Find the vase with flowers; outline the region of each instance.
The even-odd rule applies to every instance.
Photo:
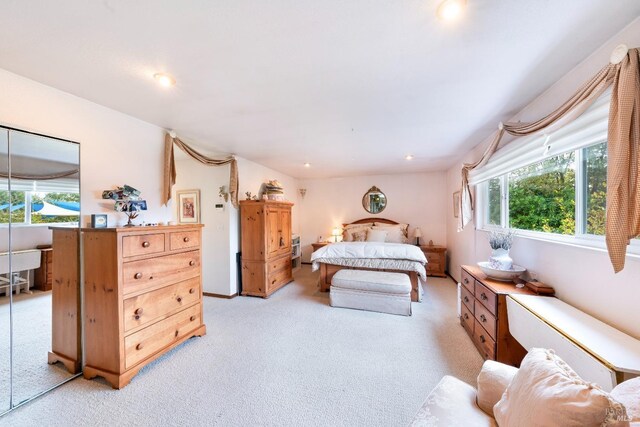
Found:
[[[511,270],[513,265],[513,259],[508,255],[513,243],[513,237],[515,236],[515,232],[511,230],[501,231],[491,232],[489,235],[489,243],[492,249],[492,254],[489,260],[491,268],[502,270]]]

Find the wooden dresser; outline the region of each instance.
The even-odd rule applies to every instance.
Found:
[[[274,292],[293,280],[291,261],[292,244],[291,239],[291,208],[294,203],[274,201],[247,201],[240,201],[241,228],[242,276],[242,295],[268,297]]]
[[[527,351],[513,338],[509,332],[507,313],[506,296],[510,294],[517,294],[536,295],[527,288],[518,288],[511,282],[506,282],[489,279],[477,266],[462,266],[461,277],[461,323],[484,358],[515,366],[519,366]]]
[[[52,288],[52,273],[53,253],[53,249],[50,247],[46,248],[37,248],[41,250],[41,263],[39,268],[35,270],[34,279],[34,288],[41,291],[50,291]]]
[[[438,245],[421,245],[420,248],[424,253],[427,260],[426,271],[427,275],[431,276],[446,277],[445,269],[446,267],[446,247]]]
[[[191,337],[204,335],[206,330],[202,317],[201,255],[201,225],[195,225],[89,229],[83,229],[84,279],[84,312],[85,356],[84,377],[89,379],[100,375],[115,388],[125,387],[142,367]]]

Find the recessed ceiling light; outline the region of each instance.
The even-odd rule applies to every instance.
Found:
[[[174,86],[176,84],[176,80],[171,76],[167,74],[163,73],[155,73],[153,77],[161,86],[168,87]]]
[[[415,157],[413,155],[409,154],[405,156],[405,160],[411,160]]]
[[[437,11],[437,16],[441,19],[448,21],[452,21],[458,18],[462,12],[466,4],[466,0],[444,0],[439,4]]]
[[[304,167],[308,168],[312,165],[310,163],[306,162],[305,164],[304,162]]]

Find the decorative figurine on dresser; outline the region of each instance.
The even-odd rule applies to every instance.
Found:
[[[292,243],[291,220],[291,208],[294,203],[274,200],[240,200],[242,271],[242,295],[258,296],[266,298],[279,289],[293,280],[291,260]]]
[[[202,315],[201,254],[201,224],[192,225],[107,228],[83,228],[84,280],[84,310],[85,356],[84,377],[88,379],[101,375],[114,389],[126,386],[141,368],[191,337],[204,335],[206,331]]]

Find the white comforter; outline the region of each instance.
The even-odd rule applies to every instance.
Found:
[[[413,271],[417,273],[422,280],[426,281],[426,272],[424,266],[427,262],[423,252],[417,246],[405,244],[368,242],[341,242],[327,245],[314,252],[311,257],[313,272],[319,268],[319,263],[324,263],[344,266]]]

